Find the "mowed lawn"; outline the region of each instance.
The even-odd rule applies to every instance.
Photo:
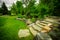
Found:
[[[17,16],[0,16],[0,40],[33,40],[33,36],[31,34],[29,37],[23,38],[19,38],[18,35],[18,31],[21,29],[27,29],[27,24],[26,26],[25,22],[18,20],[16,20]]]

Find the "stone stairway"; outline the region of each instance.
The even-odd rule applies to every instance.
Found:
[[[43,37],[44,35],[43,34],[45,33],[47,33],[52,30],[53,27],[58,27],[56,25],[60,24],[60,22],[59,22],[60,20],[54,19],[54,18],[47,18],[41,21],[41,20],[38,20],[34,23],[31,22],[30,19],[27,20],[27,19],[24,18],[23,19],[18,19],[18,20],[21,20],[24,21],[27,24],[28,29],[33,36],[36,36],[38,34],[39,37]],[[40,33],[44,33],[42,34],[43,36],[41,36],[41,34]],[[22,33],[22,36],[24,33]],[[21,33],[20,36],[21,36]],[[46,36],[47,37],[47,35]],[[50,36],[48,35],[48,36]],[[23,31],[24,32],[24,31]],[[20,33],[20,32],[19,32]],[[29,34],[29,33],[28,33]],[[39,35],[40,35],[40,36]],[[51,38],[50,39],[51,39]]]
[[[33,39],[38,40],[52,40],[52,38],[51,38],[49,34],[48,36],[48,32],[52,30],[52,29],[55,25],[53,24],[57,24],[58,25],[59,24],[57,20],[48,19],[50,20],[46,19],[41,21],[39,20],[38,20],[34,23],[30,23],[32,24],[28,25],[28,27],[33,36],[35,36],[35,38]],[[56,27],[57,27],[57,26],[56,25]]]
[[[31,23],[33,24],[28,25],[28,27],[30,31],[34,36],[38,33],[43,31],[44,30],[49,31],[47,30],[51,30],[52,29],[48,26],[53,24],[47,24],[40,22],[37,21],[36,23]]]
[[[58,22],[55,20],[50,19],[46,19],[41,21],[39,20],[38,20],[34,23],[30,23],[32,24],[28,25],[28,27],[30,31],[34,36],[38,34],[36,33],[43,32],[49,32],[52,28],[53,26],[54,28],[54,23]]]

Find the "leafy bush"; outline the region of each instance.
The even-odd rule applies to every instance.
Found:
[[[17,3],[12,5],[11,11],[14,14],[15,13],[17,16],[18,14],[25,15],[26,16],[26,18],[40,18],[41,19],[42,18],[42,19],[47,16],[56,15],[56,14],[59,15],[59,14],[57,14],[59,10],[58,8],[60,8],[58,7],[59,6],[59,4],[58,5],[55,5],[56,3],[59,3],[58,0],[55,1],[55,0],[41,0],[38,5],[35,5],[35,0],[32,0],[32,1],[25,1],[25,2],[18,1],[16,2]],[[24,9],[23,4],[25,4],[26,7]],[[56,13],[55,13],[56,10]],[[57,6],[55,7],[55,6]],[[24,0],[23,0],[24,1]],[[27,4],[28,3],[28,4]],[[58,11],[57,10],[58,10]],[[54,13],[55,13],[55,14]]]
[[[19,18],[23,18],[23,15],[19,14],[18,17]]]

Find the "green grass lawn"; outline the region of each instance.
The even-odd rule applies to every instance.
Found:
[[[31,34],[29,37],[23,38],[19,38],[18,35],[18,31],[21,29],[27,29],[27,25],[22,21],[16,20],[16,17],[18,16],[0,16],[0,40],[33,40],[33,36]]]

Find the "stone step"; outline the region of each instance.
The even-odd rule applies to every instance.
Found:
[[[60,20],[56,19],[58,20],[52,19],[45,19],[46,22],[49,22],[53,24],[60,24],[59,20],[60,22]]]
[[[60,17],[52,16],[51,16],[47,17],[47,18],[58,19],[56,20],[60,19]]]
[[[46,18],[45,21],[47,22],[51,22],[52,23],[57,22],[57,20]]]
[[[41,23],[47,24],[52,22],[46,21],[41,21]]]
[[[37,33],[42,32],[48,32],[52,29],[50,27],[52,26],[54,22],[52,22],[54,21],[50,19],[46,20],[48,19],[42,21],[38,20],[36,22],[29,25],[28,26],[31,33],[35,36]]]
[[[52,23],[44,21],[36,21],[36,24],[40,24],[40,25],[44,26],[48,25],[49,27]]]
[[[31,23],[33,24],[29,25],[30,28],[31,26],[33,30],[39,32],[48,32],[52,29],[51,28],[47,26],[43,26],[39,24]],[[40,28],[40,26],[41,26],[41,27]],[[31,30],[30,29],[30,31],[31,31]]]
[[[28,29],[20,29],[18,32],[18,37],[20,38],[30,36],[30,33]]]
[[[38,32],[30,26],[29,25],[29,29],[33,36],[36,36]]]
[[[31,25],[32,28],[40,32],[42,28],[41,28],[34,23]]]
[[[52,29],[50,27],[46,25],[46,26],[41,25],[36,23],[36,25],[37,25],[43,29],[48,30]]]
[[[49,22],[43,21],[39,21],[41,22],[36,22],[36,24],[39,24],[43,26],[49,26],[49,27],[53,25],[54,24]]]
[[[42,29],[36,28],[37,26],[36,27],[34,26],[35,27],[29,26],[29,29],[31,33],[35,36],[37,35],[37,33],[41,32],[45,33],[43,32],[48,32],[52,29],[48,27],[40,28]],[[39,29],[39,30],[38,31],[38,29]]]
[[[52,40],[52,38],[50,37],[51,36],[46,33],[43,33],[41,32],[37,34],[35,39],[42,40]]]
[[[47,25],[40,22],[40,21],[36,21],[35,25],[36,24]]]

